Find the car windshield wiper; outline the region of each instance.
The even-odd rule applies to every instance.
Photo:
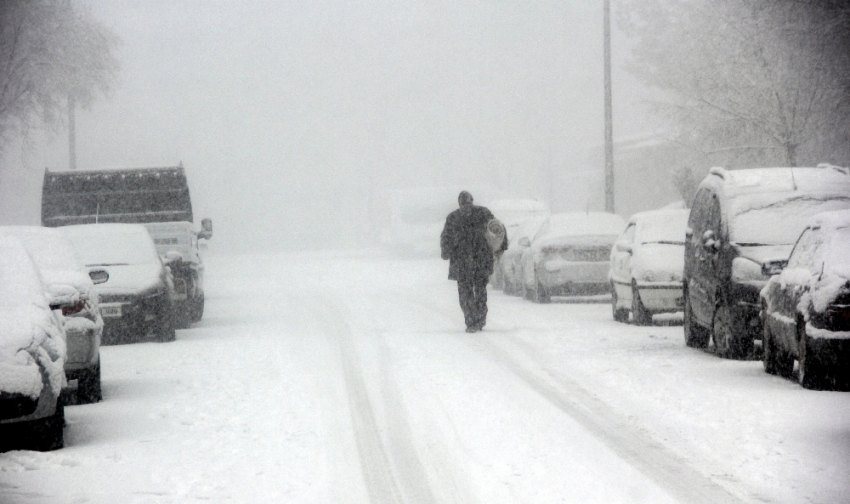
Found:
[[[642,244],[659,244],[678,245],[684,245],[684,242],[680,241],[669,241],[661,240],[659,241],[642,242]]]
[[[130,264],[128,263],[99,263],[95,264],[89,264],[85,265],[88,267],[105,266],[125,266]]]

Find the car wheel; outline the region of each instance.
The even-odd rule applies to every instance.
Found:
[[[704,349],[708,346],[709,336],[710,334],[708,330],[700,325],[694,318],[690,301],[687,291],[684,291],[684,317],[683,322],[685,342],[688,347]]]
[[[777,344],[767,323],[763,323],[763,365],[766,373],[777,375],[787,378],[791,376],[793,369],[793,358],[785,352],[778,348]]]
[[[823,385],[823,372],[821,364],[811,347],[811,338],[806,334],[804,321],[800,318],[797,323],[798,339],[798,351],[799,371],[798,378],[799,382],[804,388],[811,389],[820,389]]]
[[[94,403],[102,400],[101,377],[100,357],[98,355],[98,362],[95,368],[82,374],[78,380],[77,396],[77,400],[79,404]]]
[[[176,336],[174,314],[174,309],[172,303],[167,299],[162,302],[160,311],[157,318],[156,336],[158,341],[165,342],[176,341]]]
[[[204,312],[205,298],[203,293],[198,300],[196,300],[193,304],[192,316],[191,317],[192,322],[198,322],[202,319]]]
[[[33,451],[51,451],[63,448],[64,444],[64,428],[65,424],[64,413],[64,406],[61,402],[57,402],[55,413],[51,416],[30,422],[29,429],[26,435],[27,441],[25,442]]]
[[[712,327],[712,337],[714,341],[716,355],[724,358],[739,359],[744,357],[745,353],[742,347],[743,346],[733,329],[733,322],[731,309],[726,301],[721,299],[720,304],[716,307]]]
[[[629,310],[624,308],[618,308],[617,303],[618,303],[618,299],[615,287],[613,283],[611,284],[612,300],[612,315],[614,320],[618,322],[623,322],[623,323],[628,321]]]
[[[652,315],[645,307],[641,301],[637,287],[633,283],[632,288],[632,314],[633,320],[636,325],[652,325]]]
[[[551,299],[548,293],[545,288],[540,282],[535,275],[535,285],[534,292],[533,296],[535,301],[539,303],[549,303]]]

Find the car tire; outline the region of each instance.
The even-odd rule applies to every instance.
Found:
[[[618,299],[614,283],[612,281],[611,285],[612,299],[612,313],[613,319],[617,322],[623,323],[628,322],[629,310],[624,308],[618,308],[617,303]]]
[[[203,294],[202,294],[199,299],[194,302],[193,305],[191,320],[194,323],[199,322],[203,318],[205,302],[205,298]]]
[[[102,400],[101,373],[100,357],[98,354],[98,361],[95,368],[82,374],[78,380],[77,397],[77,403],[82,404],[95,403]]]
[[[707,348],[709,340],[710,332],[699,324],[694,318],[690,300],[686,289],[684,292],[684,315],[683,322],[685,342],[688,347],[703,349]]]
[[[778,375],[785,378],[789,378],[793,370],[793,363],[794,359],[784,351],[778,347],[771,330],[769,328],[767,323],[763,323],[763,364],[765,372],[769,374]],[[763,308],[763,313],[765,313],[766,308]]]
[[[632,316],[634,324],[644,326],[652,324],[652,314],[646,309],[641,300],[636,285],[632,284]]]
[[[733,327],[732,312],[727,302],[721,297],[719,302],[715,309],[712,325],[712,338],[714,342],[715,349],[715,353],[722,358],[737,359],[743,358],[746,354],[744,351],[742,343],[736,334]]]
[[[176,335],[174,315],[174,306],[167,298],[162,304],[157,319],[156,335],[159,342],[170,342],[176,340]]]
[[[535,285],[533,295],[533,300],[538,303],[550,303],[551,299],[548,293],[545,288],[540,282],[535,275],[534,281]]]
[[[60,449],[64,447],[64,428],[65,424],[64,413],[64,406],[61,402],[57,402],[55,413],[51,416],[36,420],[31,422],[28,430],[25,436],[24,444],[34,451],[51,451]]]
[[[805,327],[805,323],[802,319],[798,319],[797,327],[798,337],[798,357],[799,367],[798,380],[801,386],[808,389],[821,389],[823,386],[823,371],[822,366],[811,347],[811,338],[806,334]]]

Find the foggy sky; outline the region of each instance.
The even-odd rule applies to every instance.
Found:
[[[116,54],[123,65],[114,94],[88,111],[77,111],[77,163],[78,169],[185,164],[197,218],[212,217],[216,227],[213,247],[234,250],[364,243],[376,227],[377,200],[384,189],[425,185],[489,184],[524,197],[553,198],[552,208],[582,207],[587,196],[549,182],[603,167],[588,165],[589,147],[603,142],[602,0],[504,1],[391,0],[368,1],[185,1],[89,0],[93,14],[123,39]],[[4,223],[38,224],[38,203],[43,167],[68,168],[67,131],[62,129],[53,137],[33,142],[27,154],[12,150],[3,163],[4,195],[13,187],[25,204],[3,201]],[[641,128],[629,107],[633,92],[624,74],[615,67],[615,119],[615,135],[635,133]]]

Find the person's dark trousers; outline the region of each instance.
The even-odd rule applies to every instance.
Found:
[[[457,280],[460,305],[464,314],[465,321],[467,328],[475,328],[480,329],[486,324],[487,306],[487,289],[488,277],[472,275],[467,277],[462,277]]]

